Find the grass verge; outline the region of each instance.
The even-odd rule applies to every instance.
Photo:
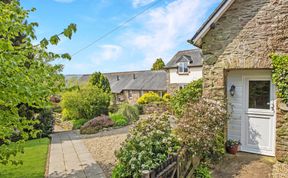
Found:
[[[17,157],[21,160],[23,161],[23,165],[17,165],[17,166],[9,164],[7,165],[1,165],[0,163],[0,177],[3,178],[43,178],[45,173],[47,156],[49,143],[50,142],[48,138],[42,138],[40,139],[30,140],[25,143],[24,152],[24,154],[18,154]]]

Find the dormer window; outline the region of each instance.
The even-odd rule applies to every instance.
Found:
[[[178,65],[178,73],[181,74],[185,74],[189,73],[188,64],[188,62],[179,62]]]

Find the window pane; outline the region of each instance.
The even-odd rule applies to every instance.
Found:
[[[249,108],[264,109],[269,109],[270,107],[270,81],[249,81]]]
[[[184,72],[187,73],[188,71],[188,63],[184,63]]]

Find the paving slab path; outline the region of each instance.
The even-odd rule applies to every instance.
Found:
[[[91,154],[85,146],[80,137],[72,131],[68,131],[66,132],[60,132],[52,134],[52,138],[50,150],[49,166],[48,171],[48,178],[58,178],[62,177],[67,178],[105,178],[105,175],[99,165],[96,163]]]

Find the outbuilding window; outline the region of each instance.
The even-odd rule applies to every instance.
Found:
[[[187,74],[189,71],[188,66],[188,62],[179,62],[178,65],[178,73],[183,74]]]

